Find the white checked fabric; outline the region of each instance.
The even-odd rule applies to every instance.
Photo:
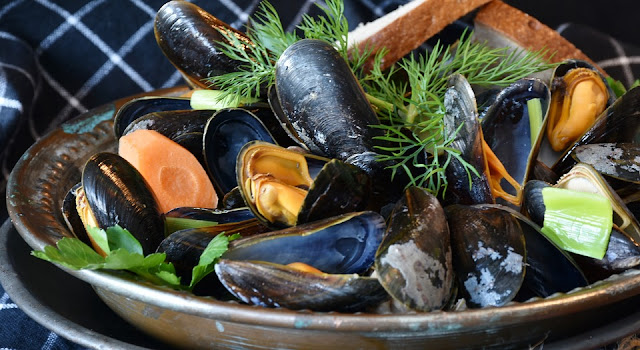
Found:
[[[0,179],[0,197],[4,197],[6,178],[14,164],[29,146],[48,131],[82,112],[112,100],[139,92],[174,86],[183,83],[178,73],[159,51],[153,35],[153,17],[165,0],[0,0],[0,160],[2,172]],[[584,26],[564,25],[558,29],[611,75],[628,86],[636,77],[640,77],[640,50]],[[60,337],[28,318],[0,287],[0,349],[81,349],[78,345]],[[259,0],[194,0],[193,2],[234,27],[241,29],[259,4]],[[352,27],[361,22],[367,22],[396,8],[408,0],[345,0],[347,16]],[[303,13],[318,13],[313,0],[271,0],[280,15],[286,29],[291,30],[301,19]],[[0,220],[7,217],[3,199],[0,206]]]

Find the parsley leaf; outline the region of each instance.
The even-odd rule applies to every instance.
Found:
[[[154,253],[144,256],[139,241],[127,230],[117,225],[104,230],[91,226],[88,231],[92,238],[107,255],[103,257],[92,248],[76,238],[65,237],[57,242],[56,247],[46,246],[43,251],[32,251],[32,255],[41,259],[58,264],[74,270],[87,269],[94,270],[98,269],[127,270],[155,284],[171,286],[175,288],[191,290],[203,277],[213,271],[213,267],[223,253],[227,250],[229,242],[240,237],[239,233],[228,237],[221,233],[212,240],[200,256],[199,264],[193,269],[192,280],[188,287],[182,286],[172,263],[166,263],[166,253]]]
[[[198,265],[195,266],[192,271],[192,280],[189,287],[191,289],[203,278],[207,275],[212,272],[215,264],[223,253],[227,251],[229,242],[241,237],[237,233],[230,236],[225,236],[224,233],[220,233],[210,241],[200,257]]]

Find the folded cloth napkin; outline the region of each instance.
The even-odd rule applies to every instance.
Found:
[[[179,74],[158,49],[153,33],[153,17],[165,0],[94,0],[85,2],[57,0],[43,0],[29,1],[13,0],[0,3],[0,161],[2,172],[0,179],[0,198],[4,198],[7,176],[16,162],[32,143],[63,122],[91,108],[131,94],[184,84]],[[557,29],[580,48],[611,75],[628,86],[640,75],[640,49],[618,41],[591,28],[567,23]],[[27,317],[0,287],[0,349],[75,349],[81,347],[56,335]],[[255,11],[258,0],[226,0],[214,1],[196,0],[192,1],[236,28],[242,29],[251,13]],[[406,1],[376,0],[345,1],[346,14],[352,27],[387,13]],[[290,29],[300,22],[303,14],[319,14],[313,0],[301,1],[271,1],[279,12],[285,29]],[[0,206],[0,220],[7,217],[5,203],[2,199]]]

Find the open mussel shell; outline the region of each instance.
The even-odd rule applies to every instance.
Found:
[[[142,245],[144,255],[154,252],[164,237],[164,221],[155,198],[142,176],[134,167],[123,158],[113,153],[102,152],[94,155],[86,162],[82,175],[82,184],[86,198],[93,214],[100,228],[105,229],[117,225],[127,229]]]
[[[230,58],[220,50],[221,42],[227,42],[220,30],[233,35],[245,45],[252,45],[244,33],[238,31],[192,3],[184,1],[170,1],[163,5],[157,12],[154,23],[154,31],[157,43],[162,51],[169,60],[182,74],[192,87],[207,88],[207,84],[204,80],[209,77],[237,71],[239,67],[238,62]]]
[[[543,138],[540,148],[541,157],[548,165],[552,165],[566,148],[578,140],[583,133],[587,131],[604,110],[614,102],[616,96],[598,69],[586,61],[576,60],[566,60],[555,68],[551,80],[551,100],[548,115],[544,123]]]
[[[392,297],[415,311],[429,311],[442,309],[450,299],[454,280],[449,230],[444,211],[436,197],[420,187],[410,187],[405,191],[404,195],[396,205],[389,219],[388,227],[382,242],[376,254],[375,269],[380,282]]]
[[[589,130],[582,135],[575,143],[566,150],[552,168],[558,174],[565,173],[576,163],[571,155],[576,147],[586,144],[605,143],[637,143],[640,138],[640,87],[635,87],[627,92],[619,98],[598,117],[596,121]]]
[[[470,204],[493,203],[494,200],[485,171],[485,159],[482,147],[483,137],[478,115],[474,92],[465,78],[457,73],[449,78],[449,87],[446,91],[444,101],[446,111],[443,122],[447,139],[454,138],[449,147],[460,151],[460,157],[476,170],[479,176],[473,174],[469,175],[468,171],[458,159],[453,158],[447,167],[445,172],[448,182],[445,203]],[[471,184],[468,182],[471,175]]]
[[[337,215],[366,209],[371,185],[369,177],[359,168],[336,159],[332,160],[308,154],[304,154],[264,142],[254,141],[245,145],[238,154],[236,174],[240,192],[249,208],[266,224],[275,227],[282,227],[309,222]]]
[[[114,133],[117,139],[123,135],[125,129],[135,120],[147,114],[154,112],[180,110],[186,110],[191,109],[189,98],[171,97],[162,97],[148,96],[134,99],[124,104],[116,113],[114,117]]]
[[[63,218],[67,227],[73,235],[87,244],[91,245],[90,241],[83,223],[78,211],[76,203],[78,195],[82,195],[82,184],[80,181],[70,189],[64,197],[61,210]]]
[[[589,144],[578,146],[572,153],[573,158],[578,162],[586,163],[590,165],[601,174],[620,180],[640,184],[640,145],[632,143],[598,143],[596,144]]]
[[[524,279],[526,257],[525,238],[519,223],[515,217],[498,206],[492,207],[457,205],[449,205],[445,209],[450,230],[453,255],[453,264],[458,280],[460,294],[465,297],[467,304],[471,307],[502,306],[511,301],[519,291]]]
[[[166,217],[211,221],[216,222],[220,224],[236,222],[247,220],[255,218],[252,212],[247,207],[228,210],[224,210],[207,208],[183,207],[179,207],[171,210],[163,215]]]
[[[236,175],[236,162],[240,151],[244,145],[251,141],[259,140],[274,144],[273,137],[262,122],[250,111],[237,108],[231,108],[218,111],[207,123],[204,133],[204,153],[208,171],[213,183],[219,193],[225,194],[238,185]]]
[[[181,110],[161,111],[151,112],[140,117],[131,122],[125,129],[122,135],[126,135],[140,129],[153,130],[173,140],[189,133],[200,133],[201,136],[208,121],[216,111],[210,110],[196,110],[188,109],[186,110]]]
[[[283,307],[296,310],[305,309],[316,311],[331,311],[352,312],[359,311],[368,306],[377,304],[389,297],[376,278],[364,277],[354,274],[333,274],[309,272],[299,270],[288,266],[258,261],[237,261],[222,259],[215,265],[215,271],[222,284],[234,295],[243,302],[250,304],[271,307]]]
[[[532,176],[528,174],[534,170],[530,167],[535,165],[534,160],[536,159],[541,138],[537,135],[532,140],[527,101],[536,98],[540,100],[544,120],[551,98],[548,86],[538,79],[521,79],[502,90],[486,111],[482,123],[482,128],[484,139],[503,164],[510,175],[522,185]]]
[[[338,274],[361,273],[367,270],[373,264],[376,251],[381,241],[386,226],[382,216],[374,212],[361,212],[342,215],[263,234],[241,239],[231,242],[229,249],[221,258],[233,260],[251,260],[266,261],[284,265],[296,262],[304,263],[314,267],[326,273]]]
[[[640,244],[640,224],[637,219],[631,212],[619,196],[599,173],[594,168],[587,164],[583,163],[577,163],[569,172],[562,176],[558,182],[554,185],[555,187],[585,192],[596,193],[605,197],[610,201],[613,211],[613,223],[618,228],[637,244]]]

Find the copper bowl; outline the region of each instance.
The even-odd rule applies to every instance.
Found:
[[[143,331],[164,342],[180,348],[223,348],[228,349],[249,348],[326,349],[339,347],[346,348],[458,349],[483,347],[504,349],[529,347],[574,336],[637,312],[640,290],[640,271],[632,270],[566,294],[557,294],[545,299],[533,299],[525,303],[512,303],[507,306],[466,311],[399,314],[358,314],[324,313],[255,307],[233,302],[224,302],[134,280],[126,274],[108,271],[76,271],[64,269],[68,273],[91,284],[100,298],[121,317]],[[7,207],[15,228],[32,249],[41,250],[46,245],[54,245],[60,237],[71,236],[64,223],[60,207],[67,190],[79,181],[83,163],[96,151],[115,150],[115,139],[112,131],[113,115],[124,99],[92,110],[50,132],[27,151],[12,171],[7,187]],[[176,94],[185,90],[160,90],[156,94]]]

